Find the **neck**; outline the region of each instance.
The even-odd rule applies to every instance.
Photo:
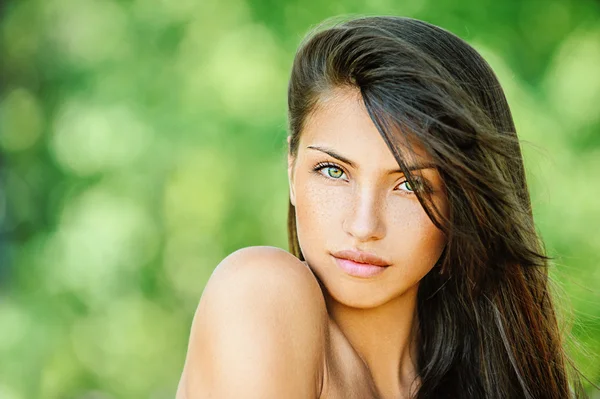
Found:
[[[332,321],[336,323],[356,352],[366,365],[382,398],[390,398],[407,397],[416,374],[416,333],[418,321],[416,313],[416,301],[418,286],[400,296],[375,308],[361,309],[346,306],[326,296],[328,312]]]

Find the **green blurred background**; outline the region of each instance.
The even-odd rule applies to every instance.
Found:
[[[192,316],[208,276],[221,259],[232,251],[250,245],[286,246],[287,181],[285,168],[286,86],[294,51],[303,36],[314,24],[334,15],[396,14],[424,19],[458,34],[481,51],[497,72],[509,99],[523,146],[538,228],[556,262],[552,272],[567,325],[573,327],[572,354],[584,373],[595,383],[600,383],[600,92],[600,3],[589,1],[405,0],[350,0],[342,2],[311,0],[14,0],[0,4],[0,329],[0,399],[43,398],[173,398],[183,364]]]

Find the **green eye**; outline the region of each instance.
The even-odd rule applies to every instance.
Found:
[[[331,179],[335,180],[339,180],[344,179],[345,173],[342,168],[332,163],[328,163],[323,162],[318,164],[313,170],[322,176]]]
[[[336,179],[340,178],[343,174],[343,173],[339,168],[333,167],[328,167],[327,170],[327,174],[331,177]]]
[[[416,191],[414,187],[407,181],[406,181],[397,186],[402,190],[408,192],[413,193]],[[414,183],[419,184],[418,180]]]
[[[401,190],[405,191],[412,192],[414,191],[414,190],[408,181],[406,181],[402,183],[398,186]]]

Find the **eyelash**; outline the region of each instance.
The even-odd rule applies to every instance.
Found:
[[[334,163],[328,162],[319,162],[312,170],[322,177],[332,180],[340,180],[340,178],[335,178],[328,176],[323,175],[320,171],[326,168],[333,168],[342,171],[342,173],[346,174],[346,171],[340,166]],[[428,184],[425,180],[418,177],[413,177],[414,182],[422,186],[424,191],[430,192],[431,190]],[[405,193],[412,195],[414,195],[414,191],[401,190]],[[399,184],[400,185],[409,182],[406,180]]]

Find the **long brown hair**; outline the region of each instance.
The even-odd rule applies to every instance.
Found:
[[[417,197],[431,219],[448,237],[447,246],[435,267],[420,283],[418,294],[419,342],[418,375],[421,383],[416,398],[551,398],[584,397],[581,385],[565,352],[549,288],[548,273],[549,261],[535,229],[520,147],[510,109],[500,84],[487,62],[466,42],[449,32],[426,22],[403,17],[364,17],[315,30],[301,43],[294,60],[288,91],[290,154],[296,155],[303,124],[324,96],[339,88],[359,89],[369,115],[413,187],[417,187]],[[415,184],[399,149],[408,148],[416,140],[431,155],[444,182],[449,208],[449,217],[442,217],[425,191]],[[289,251],[304,261],[296,233],[295,210],[290,202],[288,219]]]

